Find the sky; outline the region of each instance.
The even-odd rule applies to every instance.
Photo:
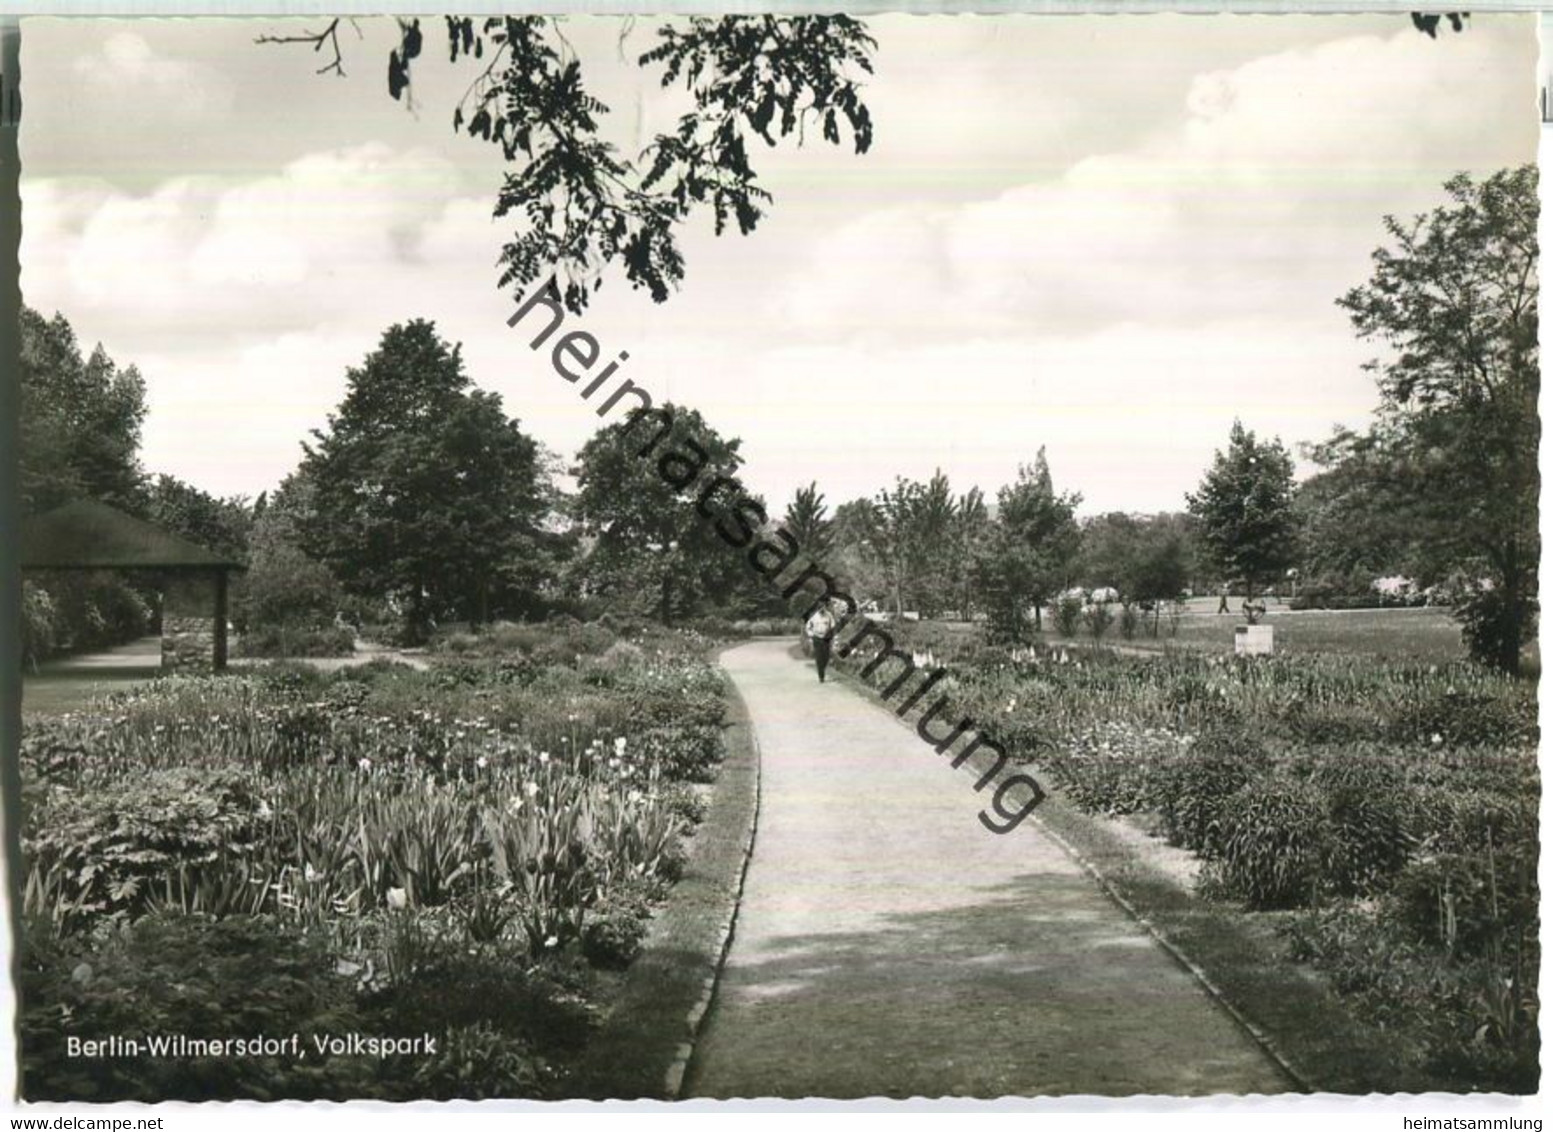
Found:
[[[687,280],[663,305],[612,274],[574,328],[589,330],[654,397],[696,407],[722,434],[742,438],[746,480],[773,502],[816,480],[832,505],[943,469],[958,492],[979,485],[990,497],[1044,446],[1058,488],[1082,492],[1084,512],[1178,510],[1236,420],[1293,446],[1366,421],[1376,402],[1374,378],[1360,367],[1384,348],[1357,340],[1336,298],[1364,280],[1387,213],[1408,217],[1443,203],[1442,181],[1536,160],[1536,19],[1477,15],[1464,33],[1430,40],[1392,16],[888,16],[867,21],[879,44],[864,96],[876,124],[873,148],[752,145],[752,162],[776,200],[754,235],[715,237],[705,217],[682,233]],[[462,347],[470,377],[566,461],[599,424],[592,411],[506,323],[514,299],[497,288],[496,256],[512,229],[490,215],[505,167],[496,148],[453,133],[450,115],[474,71],[448,62],[439,21],[414,72],[413,107],[389,99],[383,74],[395,22],[365,18],[341,35],[346,77],[314,73],[323,60],[304,47],[255,44],[257,36],[295,34],[316,20],[32,20],[23,22],[22,291],[30,306],[67,315],[83,341],[141,369],[149,392],[142,461],[219,495],[256,494],[280,482],[388,325],[424,316]],[[607,133],[628,155],[674,123],[686,100],[633,62],[652,43],[654,21],[569,17],[563,28],[592,92],[610,106]]]

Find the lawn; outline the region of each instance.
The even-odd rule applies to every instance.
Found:
[[[1408,608],[1336,611],[1318,610],[1291,611],[1274,605],[1260,623],[1274,627],[1276,651],[1298,654],[1322,652],[1443,663],[1464,658],[1460,627],[1447,610],[1432,608]],[[1163,649],[1173,645],[1185,648],[1232,651],[1236,626],[1245,622],[1240,616],[1190,612],[1181,617],[1173,637],[1169,625],[1162,621],[1160,639],[1141,632],[1130,641],[1122,641],[1113,630],[1107,640],[1140,648]]]

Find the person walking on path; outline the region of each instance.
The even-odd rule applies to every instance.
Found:
[[[825,683],[825,676],[831,653],[832,638],[837,627],[835,617],[828,604],[823,604],[809,618],[805,625],[805,633],[813,649],[819,681]]]
[[[1219,594],[1219,606],[1217,612],[1219,614],[1227,614],[1230,612],[1228,603],[1229,587],[1227,583],[1221,583]]]

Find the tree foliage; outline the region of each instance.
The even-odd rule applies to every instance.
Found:
[[[402,602],[411,636],[423,634],[432,619],[457,612],[479,621],[488,617],[492,593],[510,570],[533,558],[547,504],[539,446],[505,415],[498,396],[471,388],[458,347],[444,343],[429,320],[392,325],[361,367],[349,370],[346,397],[307,450],[299,472],[310,482],[312,506],[301,516],[303,548],[326,564],[350,592]]]
[[[654,433],[663,427],[654,417],[644,416],[608,424],[593,435],[581,450],[573,473],[578,484],[571,511],[583,531],[584,555],[580,573],[589,594],[655,617],[666,624],[755,592],[755,578],[744,556],[733,551],[698,505],[697,486],[720,474],[737,483],[739,439],[723,437],[696,412],[667,404],[661,408],[673,417],[673,428],[653,447]],[[740,492],[729,487],[704,509],[719,517]],[[758,499],[752,499],[756,509],[747,513],[745,522],[755,531],[766,525],[767,517]],[[678,488],[673,485],[698,461],[703,469]],[[698,460],[690,446],[693,442],[705,456]],[[690,462],[673,454],[692,452]]]
[[[826,561],[832,546],[832,521],[828,518],[824,494],[819,491],[817,483],[813,482],[806,486],[798,489],[786,509],[783,525],[797,540],[807,554],[822,563]]]
[[[253,520],[252,507],[245,497],[218,498],[174,476],[159,473],[150,483],[147,492],[146,517],[151,521],[207,549],[237,560],[246,559]]]
[[[39,312],[24,306],[21,315],[20,430],[19,471],[23,507],[40,512],[77,498],[96,499],[137,515],[143,513],[146,498],[138,453],[146,410],[144,380],[133,365],[120,369],[99,343],[85,358],[70,322],[60,313],[47,320]]]
[[[1232,427],[1228,448],[1217,452],[1196,493],[1187,494],[1188,510],[1199,522],[1200,539],[1207,553],[1228,578],[1242,583],[1249,602],[1294,563],[1297,549],[1297,535],[1292,456],[1278,439],[1261,442],[1237,420]]]
[[[1178,514],[1142,515],[1113,512],[1087,519],[1082,526],[1083,543],[1078,569],[1085,584],[1094,588],[1108,587],[1116,589],[1125,603],[1154,614],[1151,628],[1157,632],[1160,607],[1181,597],[1191,578],[1191,550],[1184,517]]]
[[[343,592],[326,565],[303,550],[304,530],[315,503],[313,481],[299,472],[286,477],[274,494],[257,505],[249,537],[249,568],[239,581],[234,603],[237,619],[244,630],[268,628],[321,628],[331,624],[343,605]]]
[[[1364,433],[1340,432],[1314,453],[1346,487],[1340,515],[1347,524],[1388,520],[1413,559],[1437,575],[1455,569],[1485,579],[1460,610],[1474,654],[1510,671],[1518,668],[1520,649],[1534,628],[1539,543],[1537,526],[1540,364],[1537,343],[1537,171],[1525,165],[1476,182],[1462,174],[1445,183],[1449,202],[1409,221],[1386,217],[1387,244],[1374,253],[1371,279],[1338,299],[1360,336],[1386,345],[1389,355],[1370,363],[1382,399],[1372,427]]]
[[[996,636],[1014,640],[1024,640],[1030,630],[1026,612],[1033,607],[1039,631],[1042,607],[1067,584],[1071,566],[1080,547],[1080,529],[1074,515],[1082,497],[1077,493],[1056,492],[1043,446],[1032,465],[1021,465],[1015,483],[999,489],[995,522],[975,569],[989,612],[989,627]]]
[[[646,288],[659,303],[683,280],[685,265],[675,231],[698,210],[710,211],[718,235],[734,223],[743,235],[755,230],[772,195],[762,187],[749,155],[755,141],[771,147],[796,134],[800,145],[812,128],[831,144],[840,144],[845,130],[859,155],[871,146],[873,129],[858,77],[871,72],[875,42],[860,21],[846,16],[769,15],[679,19],[656,28],[654,44],[636,62],[657,71],[662,87],[683,84],[693,104],[670,131],[659,132],[636,159],[623,154],[599,132],[609,107],[588,92],[580,63],[554,17],[446,18],[449,60],[465,58],[484,65],[453,112],[453,129],[498,146],[509,165],[495,207],[495,216],[519,222],[501,254],[500,285],[522,288],[555,274],[567,306],[580,312],[610,267],[618,267],[634,288]],[[390,54],[386,81],[392,98],[408,100],[415,61],[423,56],[424,38],[419,20],[400,20],[400,43]],[[336,19],[317,34],[261,38],[261,42],[300,42],[334,49],[334,62],[320,69],[343,74]]]

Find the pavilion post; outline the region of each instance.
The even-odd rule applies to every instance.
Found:
[[[227,625],[228,621],[228,570],[218,569],[215,574],[214,647],[213,667],[215,671],[223,671],[227,667],[228,651]]]

